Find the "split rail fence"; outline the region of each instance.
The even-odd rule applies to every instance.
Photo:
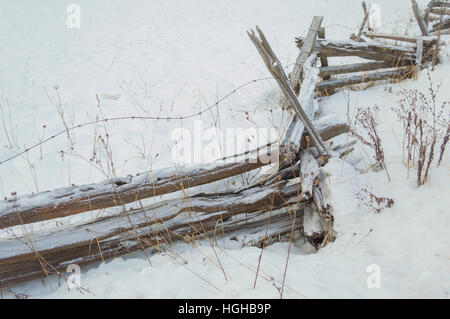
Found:
[[[270,162],[249,153],[239,162],[174,169],[167,169],[107,180],[100,183],[69,187],[30,195],[14,196],[0,203],[0,228],[10,234],[10,239],[0,241],[0,286],[7,286],[28,280],[56,275],[63,277],[67,266],[74,263],[80,266],[103,261],[135,251],[143,250],[157,252],[169,250],[176,241],[185,241],[195,245],[198,240],[205,240],[213,244],[224,239],[240,241],[242,245],[256,245],[264,247],[274,240],[289,237],[300,231],[317,249],[333,239],[333,215],[323,190],[324,177],[320,169],[331,157],[343,157],[352,151],[355,139],[335,146],[327,141],[350,130],[348,123],[334,116],[319,114],[317,96],[333,94],[343,87],[384,80],[399,81],[411,77],[436,55],[439,41],[436,36],[428,34],[418,37],[411,37],[364,32],[367,16],[367,8],[364,4],[365,16],[359,33],[353,40],[337,41],[326,39],[321,17],[314,17],[306,37],[295,39],[300,51],[292,72],[287,75],[264,34],[258,27],[247,32],[269,71],[275,79],[294,114],[279,144],[268,145],[266,151],[279,157],[278,169],[264,175],[248,186],[234,189],[211,187],[211,192],[195,188],[260,170]],[[30,231],[30,224],[83,213],[113,208],[117,210],[77,225],[56,227],[46,231]],[[343,65],[329,65],[331,57],[358,57],[368,61]],[[320,224],[316,229],[304,229],[305,209],[312,210]],[[431,21],[438,5],[447,8],[441,2],[431,1],[424,21]],[[160,200],[160,195],[177,194],[172,199]],[[153,205],[144,204],[144,200],[154,198]]]

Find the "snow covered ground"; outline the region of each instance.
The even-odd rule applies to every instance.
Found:
[[[68,1],[46,0],[37,5],[33,2],[0,0],[0,36],[2,43],[0,50],[0,102],[1,106],[0,161],[65,128],[57,107],[60,97],[66,123],[70,126],[96,119],[134,115],[183,116],[198,112],[248,81],[270,77],[265,67],[245,32],[257,24],[262,29],[283,65],[289,70],[299,52],[292,39],[306,34],[313,15],[322,15],[328,38],[344,39],[357,30],[362,20],[361,1],[343,0],[241,1],[237,2],[176,0],[170,1],[77,1],[81,9],[81,27],[77,29],[66,28]],[[381,297],[448,298],[450,287],[450,200],[447,195],[450,178],[448,153],[439,168],[432,168],[430,182],[419,188],[402,163],[401,128],[390,108],[396,104],[401,88],[418,88],[425,92],[429,84],[424,70],[417,80],[409,80],[400,84],[378,86],[362,91],[346,91],[320,100],[322,113],[354,114],[355,107],[377,105],[382,109],[380,133],[392,182],[388,182],[384,171],[360,173],[356,169],[369,168],[371,159],[360,146],[346,161],[332,159],[325,168],[330,174],[327,186],[335,219],[336,241],[316,253],[301,239],[296,241],[289,260],[284,295],[290,298]],[[278,298],[286,262],[288,243],[278,243],[264,249],[256,290],[252,287],[261,249],[253,247],[238,248],[227,242],[225,248],[216,250],[228,280],[224,276],[209,244],[195,248],[182,244],[176,246],[179,256],[155,255],[147,259],[141,254],[134,254],[82,270],[81,285],[93,293],[82,294],[63,286],[52,290],[37,280],[13,288],[34,297],[213,298]],[[104,133],[104,124],[88,126],[73,131],[69,138],[64,134],[21,157],[0,165],[0,196],[7,197],[12,191],[21,194],[104,180],[106,174],[120,176],[172,165],[170,132],[181,126],[193,129],[196,118],[181,120],[116,121],[107,123],[114,169],[107,166],[108,160],[93,136]],[[261,127],[282,126],[287,115],[278,107],[279,95],[273,80],[261,80],[240,90],[201,117],[203,128],[252,127],[254,122]],[[409,0],[395,1],[380,0],[382,31],[413,35],[420,32],[412,17]],[[364,187],[369,187],[376,195],[394,198],[395,205],[378,213],[360,203],[356,194]],[[432,74],[433,81],[441,84],[439,100],[450,100],[448,50],[443,47],[443,61]],[[381,288],[371,288],[367,283],[374,269],[379,270]],[[94,152],[102,171],[89,163]],[[422,6],[429,1],[417,1]]]

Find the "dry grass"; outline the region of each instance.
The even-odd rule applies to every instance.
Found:
[[[435,160],[436,154],[439,148],[438,166],[442,160],[449,137],[450,127],[450,113],[448,109],[448,100],[438,105],[438,100],[437,95],[439,91],[439,85],[435,86],[432,82],[429,69],[427,72],[429,85],[427,94],[416,89],[404,90],[401,91],[402,97],[392,109],[396,114],[403,128],[403,155],[405,164],[408,170],[408,177],[411,166],[417,168],[417,186],[423,185],[428,180],[433,161]]]
[[[378,165],[385,170],[388,180],[391,181],[390,177],[385,161],[384,151],[382,145],[381,139],[378,133],[379,118],[378,120],[379,107],[377,106],[372,107],[358,108],[355,118],[355,122],[351,131],[352,135],[356,137],[361,143],[367,146],[371,149],[373,153],[373,157]]]

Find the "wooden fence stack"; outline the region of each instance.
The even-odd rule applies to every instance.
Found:
[[[433,0],[429,2],[428,6],[423,10],[420,9],[415,0],[411,0],[412,4],[413,11],[418,24],[423,36],[435,35],[444,34],[450,34],[450,21],[448,16],[450,15],[450,3],[447,1],[437,1]]]
[[[423,36],[410,36],[376,33],[366,29],[369,16],[369,9],[363,0],[364,18],[357,35],[352,34],[349,41],[338,41],[325,39],[325,32],[322,28],[322,33],[315,45],[318,55],[321,59],[321,65],[319,75],[323,80],[317,84],[317,90],[322,94],[331,95],[339,88],[367,82],[374,82],[382,80],[399,81],[413,77],[429,62],[433,61],[433,65],[438,61],[439,39],[436,31],[445,32],[444,28],[438,28],[436,23],[429,32],[428,23],[432,18],[429,13],[437,13],[440,9],[449,7],[448,2],[438,1],[431,1],[425,14],[420,11],[416,3],[412,0],[413,9]],[[329,57],[357,57],[367,60],[367,62],[344,64],[329,66]],[[303,45],[304,39],[300,37],[295,39],[299,47]],[[449,23],[445,19],[439,26],[444,26]],[[351,74],[347,78],[343,74]]]

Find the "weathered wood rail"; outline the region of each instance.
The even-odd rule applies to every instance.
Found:
[[[368,74],[356,75],[350,77],[339,79],[329,80],[318,83],[317,88],[320,91],[324,91],[332,89],[340,88],[346,86],[363,83],[375,81],[385,80],[400,81],[412,76],[414,70],[410,67],[402,67],[391,70],[373,73]]]
[[[19,225],[32,223],[61,217],[65,217],[84,212],[123,205],[145,199],[175,192],[197,186],[202,185],[244,173],[258,168],[268,164],[257,157],[251,161],[247,160],[242,163],[223,164],[212,167],[199,167],[188,169],[168,169],[152,172],[148,172],[134,176],[108,180],[101,183],[76,186],[14,198],[0,203],[0,229]]]
[[[385,45],[379,43],[373,42],[340,41],[336,41],[323,39],[319,39],[316,43],[316,49],[318,52],[319,56],[332,57],[339,57],[352,56],[370,60],[391,62],[395,66],[400,66],[406,64],[412,64],[412,61],[415,61],[415,49],[413,46],[407,47],[403,46]],[[303,38],[296,38],[297,44],[300,47],[303,43]]]

